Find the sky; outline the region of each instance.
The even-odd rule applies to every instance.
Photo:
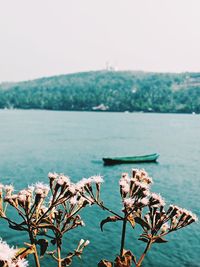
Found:
[[[200,72],[200,0],[16,0],[0,0],[0,82],[27,80],[40,77],[85,71],[105,69],[107,64],[119,70],[138,70],[162,72],[176,72],[193,71]]]

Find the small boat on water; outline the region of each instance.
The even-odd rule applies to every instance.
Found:
[[[153,154],[137,156],[119,157],[109,157],[103,158],[104,164],[107,165],[111,165],[127,163],[145,163],[156,162],[159,156],[159,154],[155,153]]]

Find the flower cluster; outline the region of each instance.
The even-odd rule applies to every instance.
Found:
[[[93,176],[86,179],[85,177],[76,184],[77,192],[78,190],[79,194],[84,195],[85,198],[92,204],[99,201],[100,197],[100,189],[101,185],[104,181],[102,176],[98,175],[99,176],[95,175],[97,176]],[[95,185],[95,188],[92,186]]]
[[[123,173],[119,182],[120,188],[120,192],[122,199],[124,205],[125,211],[130,212],[130,210],[136,211],[148,205],[149,204],[150,186],[152,184],[152,180],[144,170],[140,170],[134,169],[133,168],[131,177],[130,178],[128,173]]]
[[[80,203],[84,202],[82,201],[86,201],[90,204],[94,204],[94,200],[97,200],[99,196],[100,188],[101,183],[103,182],[103,178],[99,175],[100,176],[93,176],[88,178],[84,178],[75,184],[71,182],[69,177],[62,174],[53,173],[49,173],[48,175],[50,182],[50,186],[54,200],[58,194],[63,197],[67,198],[71,198],[71,203],[75,204]],[[94,194],[94,190],[92,186],[94,183],[96,186],[96,194]]]
[[[172,232],[180,229],[189,225],[194,222],[197,222],[198,219],[196,215],[189,211],[173,205],[170,205],[167,211],[164,210],[164,206],[163,205],[159,205],[158,207],[157,203],[155,206],[149,206],[149,210],[147,214],[144,215],[144,222],[142,218],[141,219],[140,223],[143,228],[144,231],[140,237],[140,240],[147,242],[155,243],[159,242],[157,243],[167,242],[163,237]]]
[[[160,194],[154,193],[151,192],[150,187],[153,181],[146,171],[143,170],[133,169],[130,177],[128,173],[122,173],[121,177],[119,181],[120,193],[122,199],[123,207],[122,211],[124,216],[122,216],[108,209],[106,209],[116,216],[110,216],[101,221],[101,228],[103,231],[103,224],[110,222],[123,221],[121,241],[120,255],[116,258],[114,263],[106,260],[99,261],[99,267],[113,266],[119,267],[124,266],[129,267],[134,263],[136,267],[140,267],[148,251],[153,243],[163,243],[168,241],[162,237],[172,232],[187,226],[198,220],[197,216],[191,212],[174,205],[170,205],[168,209],[165,210],[165,201]],[[128,222],[134,228],[137,223],[142,227],[143,231],[139,239],[147,244],[145,249],[139,260],[129,251],[124,250],[126,226]]]
[[[43,255],[47,249],[48,245],[48,241],[44,239],[37,239],[38,235],[44,235],[51,238],[51,243],[57,247],[59,252],[61,249],[63,235],[67,232],[77,227],[85,225],[78,213],[79,212],[88,205],[92,205],[99,202],[100,196],[100,189],[103,179],[100,175],[87,178],[85,178],[74,184],[67,175],[62,174],[50,173],[48,175],[49,181],[49,185],[39,182],[17,192],[12,185],[4,185],[0,184],[0,216],[9,222],[9,227],[15,230],[26,231],[29,233],[31,244],[39,245]],[[6,207],[8,206],[3,204],[6,203],[13,207],[22,220],[19,223],[6,216]],[[83,243],[80,243],[73,256],[77,256],[82,254],[84,247],[88,245],[89,241]],[[61,258],[61,253],[57,252],[59,257],[58,262],[62,261]],[[49,235],[49,231],[54,234]]]
[[[24,260],[26,259],[21,259],[19,256],[17,259],[17,255],[18,249],[11,247],[4,241],[3,242],[1,238],[0,241],[0,264],[4,265],[2,266],[13,267],[27,267],[28,265],[28,261]]]
[[[114,266],[119,267],[124,266],[129,267],[134,262],[137,267],[140,267],[147,252],[153,243],[159,243],[168,242],[163,238],[168,234],[187,226],[198,220],[197,216],[191,212],[174,205],[170,205],[167,209],[164,199],[159,194],[151,192],[152,179],[145,170],[132,169],[130,177],[128,173],[122,173],[119,183],[120,193],[123,205],[122,214],[119,214],[105,206],[103,202],[100,198],[100,193],[101,185],[104,181],[102,176],[98,175],[87,178],[83,178],[74,184],[69,177],[63,174],[53,173],[48,174],[49,185],[39,182],[24,189],[17,192],[12,185],[4,185],[0,184],[0,217],[7,221],[10,228],[19,231],[27,231],[30,240],[30,244],[26,243],[27,248],[19,254],[17,249],[11,248],[4,242],[0,239],[0,266],[11,267],[26,267],[29,263],[23,258],[33,253],[34,255],[36,266],[40,267],[40,262],[37,247],[40,246],[40,255],[41,257],[46,253],[52,256],[53,259],[57,261],[58,267],[71,265],[74,256],[81,257],[84,249],[90,241],[81,239],[76,249],[66,254],[62,249],[63,237],[65,233],[79,227],[85,225],[79,213],[82,209],[89,205],[97,204],[100,208],[107,211],[113,215],[101,221],[100,226],[102,230],[105,223],[123,221],[120,254],[116,259]],[[126,226],[128,222],[134,228],[137,223],[142,227],[143,231],[139,239],[147,243],[147,247],[138,262],[131,252],[124,250]],[[20,216],[18,220],[7,217],[6,209],[10,206],[15,210],[16,214]],[[112,262],[102,260],[98,266],[113,266]],[[52,251],[47,251],[50,243],[57,248]],[[42,234],[46,238],[39,238]]]
[[[150,186],[152,183],[152,178],[149,177],[148,173],[143,170],[133,169],[131,178],[127,173],[123,173],[119,182],[121,195],[124,207],[123,211],[127,214],[127,220],[130,221],[128,216],[131,215],[135,222],[141,225],[144,231],[139,239],[146,242],[150,241],[151,243],[158,242],[167,242],[162,237],[173,231],[178,230],[192,223],[197,221],[197,216],[189,211],[185,209],[179,208],[178,206],[170,205],[166,213],[164,208],[166,204],[164,199],[158,194],[150,192]],[[146,209],[148,212],[144,215],[141,213],[145,213]],[[132,220],[131,222],[132,226],[134,225]]]
[[[28,203],[30,205],[35,204],[36,200],[36,198],[40,200],[40,199],[44,199],[48,194],[49,190],[49,186],[44,184],[40,182],[39,182],[34,185],[30,186],[27,188],[20,191],[16,194],[11,194],[15,191],[13,186],[11,185],[7,185],[3,186],[2,184],[2,188],[5,192],[5,195],[4,200],[8,202],[12,205],[15,206],[22,206],[23,208],[25,207],[25,203]],[[33,199],[35,196],[35,202]]]

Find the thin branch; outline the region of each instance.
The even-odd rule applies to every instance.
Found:
[[[149,240],[144,251],[136,265],[136,267],[140,267],[147,253],[151,246],[152,242],[152,240]]]
[[[122,258],[123,254],[124,246],[125,242],[126,228],[127,221],[125,216],[124,215],[122,230],[121,242],[120,255]]]
[[[101,203],[99,203],[99,202],[95,200],[95,203],[104,210],[110,211],[109,212],[123,220],[124,218],[120,215],[111,210],[105,206]]]

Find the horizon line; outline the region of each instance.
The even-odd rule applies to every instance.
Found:
[[[177,74],[196,73],[200,73],[200,69],[199,71],[155,71],[135,69],[134,70],[130,69],[118,69],[113,68],[109,69],[100,69],[88,70],[78,71],[74,72],[74,71],[66,73],[55,74],[49,75],[40,76],[33,78],[29,78],[22,80],[4,81],[0,81],[0,84],[20,83],[23,82],[29,82],[42,79],[47,79],[49,78],[62,76],[79,74],[81,73],[100,72],[136,72],[134,73],[140,72],[152,74],[154,73],[157,74]]]

